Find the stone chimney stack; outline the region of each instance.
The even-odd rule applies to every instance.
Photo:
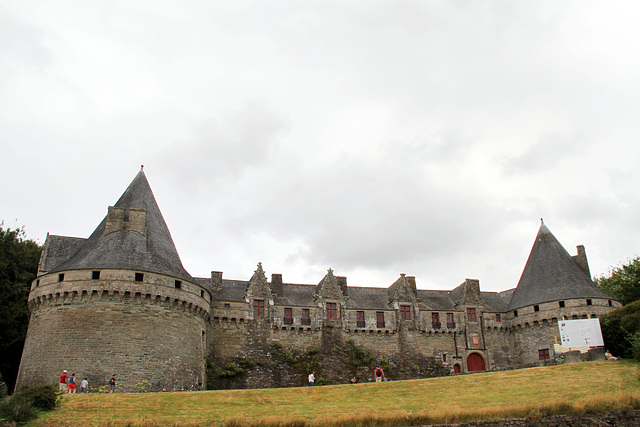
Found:
[[[274,295],[279,296],[284,296],[283,287],[283,283],[282,274],[278,274],[274,273],[272,274],[271,285],[271,290]]]
[[[336,276],[337,282],[340,289],[343,295],[346,297],[348,296],[347,276]]]
[[[583,245],[579,245],[575,248],[577,248],[577,256],[573,257],[581,268],[585,271],[588,276],[591,277],[590,273],[590,269],[588,263],[585,249]]]
[[[211,287],[213,292],[218,292],[222,290],[222,280],[223,272],[213,271],[211,273]]]

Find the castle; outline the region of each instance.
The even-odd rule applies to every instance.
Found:
[[[320,348],[328,338],[345,340],[377,357],[397,357],[415,367],[418,360],[430,360],[455,373],[509,369],[555,363],[559,319],[596,318],[621,305],[598,289],[591,280],[584,247],[578,246],[577,256],[570,256],[545,225],[541,225],[517,287],[503,292],[481,292],[478,280],[468,279],[452,290],[417,290],[415,277],[402,274],[389,288],[349,287],[346,278],[329,271],[316,285],[284,283],[282,274],[272,274],[269,281],[259,263],[250,280],[232,280],[215,271],[207,278],[192,277],[184,268],[143,170],[141,170],[89,238],[48,235],[28,301],[31,315],[16,386],[53,382],[64,368],[89,378],[91,384],[104,384],[116,372],[123,391],[136,391],[135,384],[147,380],[151,391],[204,389],[206,382],[206,359],[222,364],[252,355],[268,358],[274,345],[294,350]],[[292,385],[293,380],[281,381],[279,385]]]

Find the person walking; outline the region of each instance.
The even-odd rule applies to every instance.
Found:
[[[76,381],[75,373],[72,373],[71,377],[69,379],[68,386],[68,390],[69,394],[75,394],[77,386]]]
[[[308,382],[310,387],[313,387],[314,385],[315,379],[314,372],[311,372],[308,377]]]
[[[116,385],[116,374],[113,374],[113,375],[109,382],[109,393],[115,393]]]
[[[63,370],[63,372],[60,376],[59,381],[59,389],[61,393],[66,393],[67,389],[67,380],[68,382],[67,370]]]
[[[88,381],[86,376],[81,383],[80,385],[81,393],[87,393],[88,391]]]

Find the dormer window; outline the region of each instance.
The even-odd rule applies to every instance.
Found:
[[[411,307],[407,305],[403,305],[401,306],[400,307],[401,319],[404,320],[411,320]]]
[[[264,311],[265,307],[264,300],[254,300],[253,306],[254,310],[254,317],[259,318],[263,318],[264,316]]]
[[[327,319],[337,319],[337,303],[326,303],[326,311]]]

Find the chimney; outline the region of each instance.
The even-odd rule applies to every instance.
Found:
[[[222,280],[223,272],[213,271],[211,273],[211,286],[212,292],[218,292],[222,290]]]
[[[577,248],[577,256],[573,257],[581,268],[582,268],[589,277],[591,277],[590,273],[590,269],[588,263],[585,249],[583,245],[579,245],[575,248]]]
[[[343,276],[336,276],[337,282],[340,289],[343,295],[347,298],[348,294],[347,277]]]
[[[271,290],[274,295],[279,296],[284,296],[283,289],[283,285],[282,274],[278,274],[274,273],[272,274],[271,285]]]

